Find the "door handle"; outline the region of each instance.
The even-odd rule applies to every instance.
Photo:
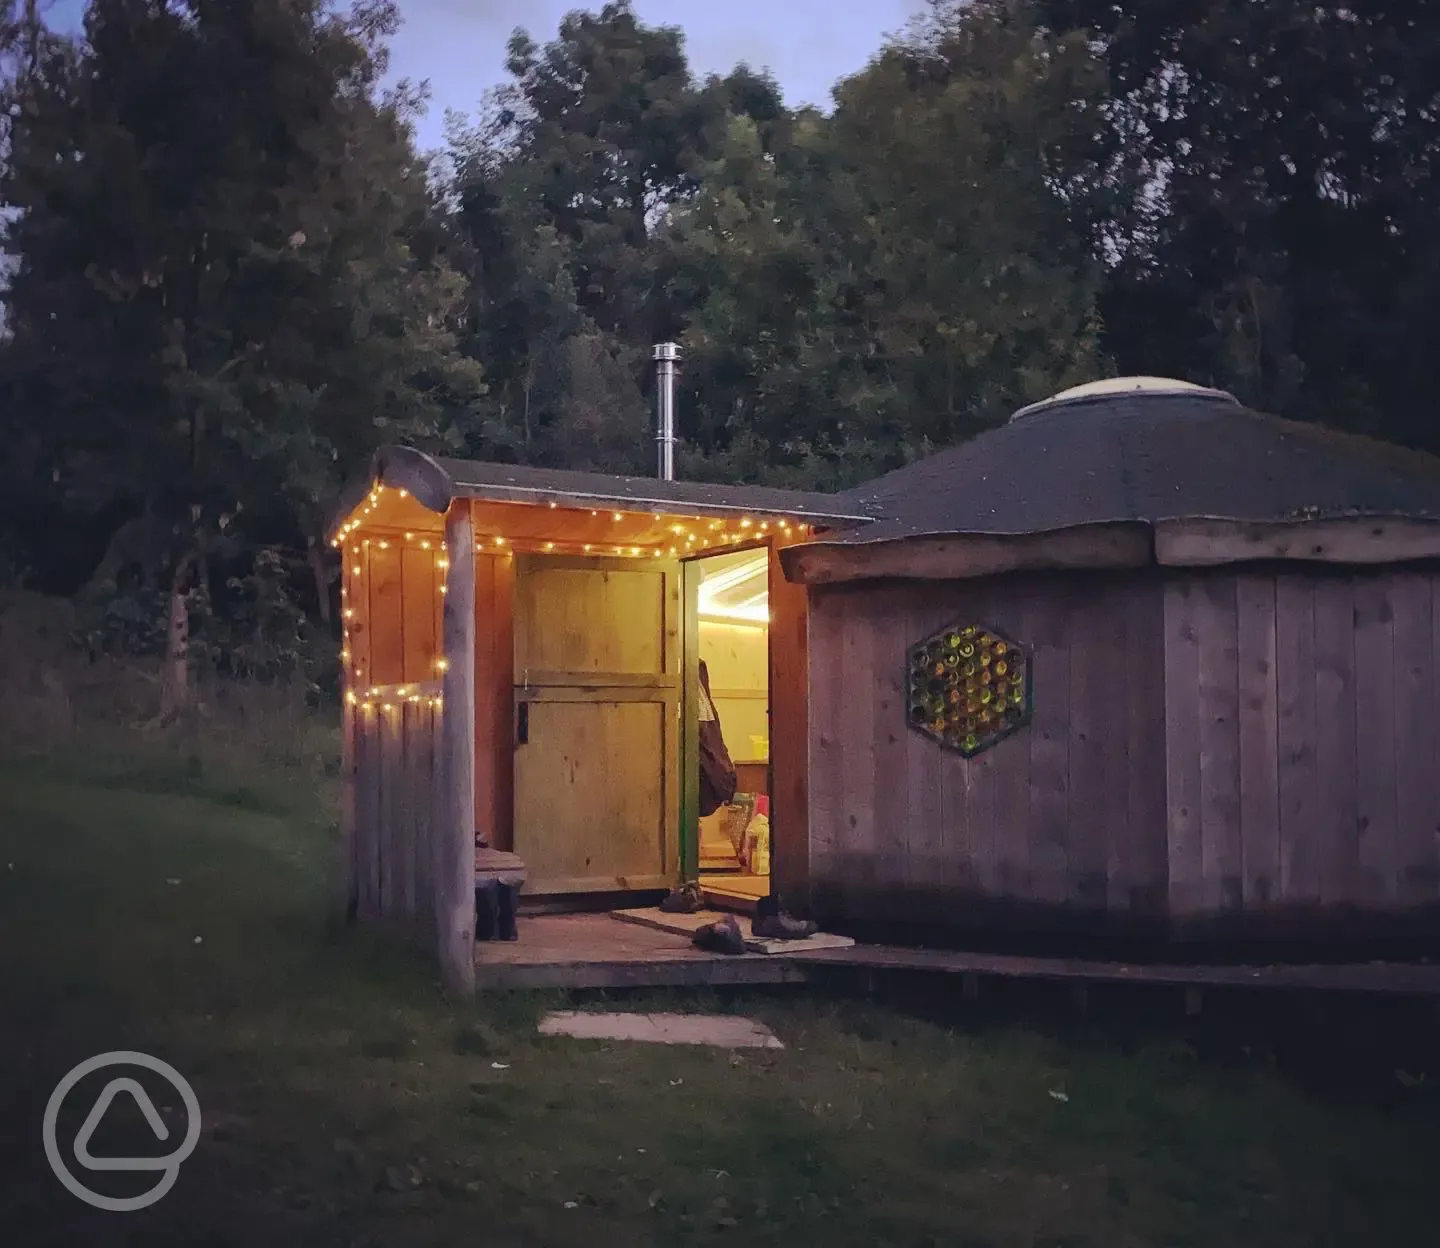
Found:
[[[516,740],[518,745],[528,745],[529,729],[529,702],[520,702],[517,709],[517,723]]]

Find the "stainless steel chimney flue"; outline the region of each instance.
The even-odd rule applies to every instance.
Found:
[[[677,439],[675,433],[675,386],[681,350],[677,344],[668,342],[655,345],[652,356],[656,364],[657,388],[657,426],[658,466],[660,480],[674,480],[674,455]]]

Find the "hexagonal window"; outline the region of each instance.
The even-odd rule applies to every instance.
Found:
[[[949,627],[910,647],[908,654],[908,717],[910,726],[969,759],[1028,723],[1031,716],[1030,651],[989,626],[968,624]]]

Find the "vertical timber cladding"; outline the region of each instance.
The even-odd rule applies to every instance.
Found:
[[[358,918],[389,922],[429,944],[434,932],[432,877],[435,778],[439,717],[439,588],[444,578],[440,539],[415,535],[365,538],[356,533],[343,549],[345,701],[348,782],[344,811],[354,881],[352,889]]]
[[[768,592],[771,621],[768,633],[769,657],[771,859],[772,889],[786,907],[801,916],[809,909],[809,808],[810,788],[808,707],[809,595],[805,586],[787,581],[779,562],[780,541],[772,538],[769,550]]]
[[[811,888],[820,915],[951,924],[1044,921],[1045,915],[1106,909],[1152,921],[1163,903],[1166,874],[1162,600],[1158,580],[1130,577],[1030,575],[980,580],[812,588],[810,613],[811,787]],[[1025,648],[1030,664],[1030,721],[969,758],[914,730],[909,725],[907,655],[914,644],[956,623],[982,622]]]
[[[514,594],[515,796],[515,851],[527,862],[527,892],[552,895],[664,888],[678,882],[681,607],[678,560],[555,556],[517,556]]]
[[[1309,567],[1287,571],[1226,569],[1171,574],[1165,588],[1171,910],[1182,925],[1241,921],[1253,932],[1259,923],[1323,934],[1323,910],[1380,916],[1440,902],[1435,828],[1440,827],[1440,735],[1437,731],[1436,672],[1440,654],[1436,573],[1409,569],[1361,571]]]

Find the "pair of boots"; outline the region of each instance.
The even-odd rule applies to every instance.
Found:
[[[477,884],[475,890],[476,915],[475,940],[480,941],[516,941],[518,937],[516,916],[519,889],[492,880]]]
[[[781,912],[774,898],[765,898],[758,902],[756,916],[752,924],[752,937],[759,939],[800,940],[814,934],[819,929],[813,921],[796,919]],[[716,922],[700,928],[693,937],[695,945],[708,951],[730,954],[745,953],[745,939],[734,916],[727,915]]]

